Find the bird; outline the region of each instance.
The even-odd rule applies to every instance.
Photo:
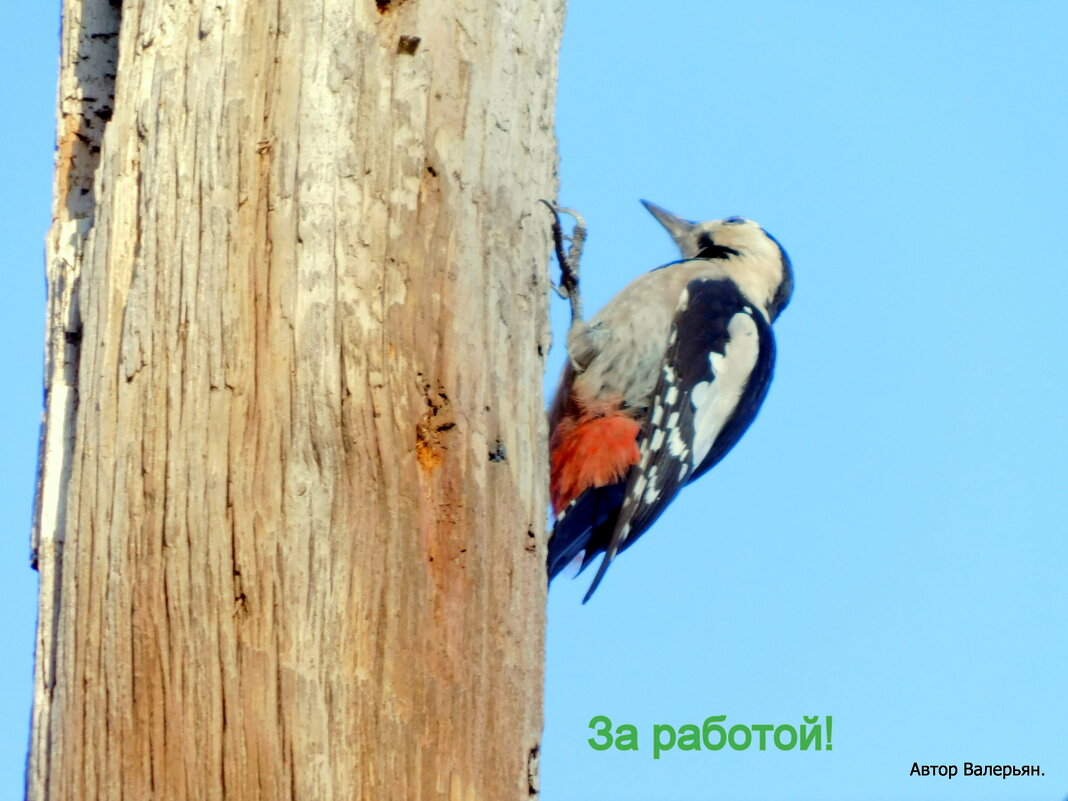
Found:
[[[588,322],[581,320],[581,301],[572,296],[573,321],[567,338],[568,360],[550,408],[550,494],[555,520],[548,548],[547,567],[550,581],[582,553],[581,573],[600,553],[604,555],[583,602],[588,602],[614,559],[648,530],[681,489],[714,467],[739,440],[756,416],[771,383],[776,354],[772,325],[789,303],[793,290],[793,268],[784,247],[757,223],[739,216],[697,223],[678,216],[644,199],[643,205],[672,237],[682,257],[650,271],[631,282]],[[577,273],[570,277],[560,242],[557,215],[557,253],[564,275],[561,294],[578,293]]]

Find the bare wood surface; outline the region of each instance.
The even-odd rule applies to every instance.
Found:
[[[563,8],[558,0],[508,0],[462,8],[448,0],[194,3],[145,0],[68,0],[64,6],[54,224],[48,242],[47,398],[34,552],[42,579],[29,793],[31,799],[511,799],[534,794],[541,719],[545,585],[546,432],[540,386],[547,341],[546,219],[536,200],[555,196],[554,87]]]

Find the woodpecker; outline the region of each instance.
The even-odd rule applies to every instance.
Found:
[[[590,599],[613,559],[637,540],[655,521],[682,488],[708,471],[726,455],[752,422],[767,393],[775,360],[775,343],[771,325],[790,301],[793,285],[792,264],[781,245],[757,223],[737,216],[695,224],[643,199],[642,203],[670,234],[683,257],[647,273],[630,283],[587,323],[582,321],[577,282],[565,260],[557,223],[557,253],[564,275],[562,294],[571,295],[573,319],[567,342],[569,360],[550,408],[551,499],[555,518],[547,565],[550,580],[583,552],[582,571],[599,553],[604,555],[583,603]]]

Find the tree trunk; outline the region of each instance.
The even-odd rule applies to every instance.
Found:
[[[65,0],[54,218],[48,244],[47,408],[43,430],[34,553],[41,577],[35,708],[27,785],[30,799],[519,799],[535,794],[541,719],[545,577],[546,451],[541,379],[547,342],[547,219],[536,200],[555,197],[554,89],[563,0],[501,0],[462,7],[451,0],[242,0],[194,3],[159,0]]]

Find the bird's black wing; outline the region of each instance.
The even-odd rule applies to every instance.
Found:
[[[748,300],[732,281],[720,278],[691,280],[680,299],[650,411],[639,439],[640,459],[628,474],[623,501],[603,558],[585,600],[590,598],[616,554],[630,545],[649,528],[683,486],[714,465],[734,445],[751,422],[768,390],[774,362],[774,339],[764,313]]]

